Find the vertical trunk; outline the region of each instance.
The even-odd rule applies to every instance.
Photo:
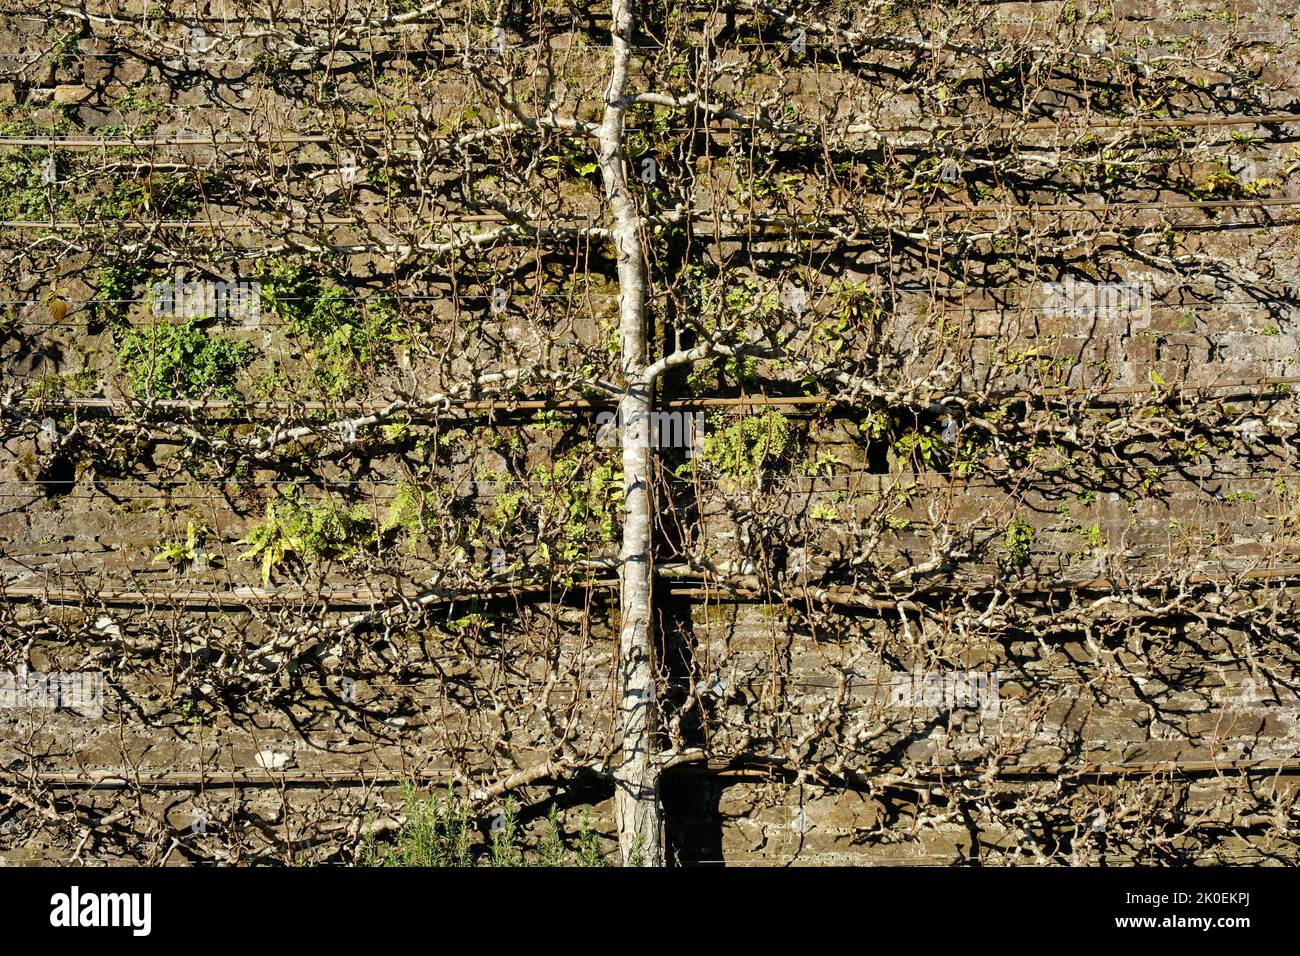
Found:
[[[620,291],[619,310],[622,368],[627,390],[620,404],[625,500],[623,537],[620,555],[621,627],[619,644],[620,758],[615,774],[615,813],[624,865],[639,860],[649,866],[663,865],[657,762],[651,752],[655,702],[651,616],[651,564],[652,508],[650,488],[651,383],[644,380],[647,357],[645,317],[646,271],[641,245],[641,223],[636,200],[628,191],[623,164],[623,136],[632,29],[631,0],[612,0],[613,59],[599,138],[601,172],[612,219]]]
[[[626,499],[621,557],[621,626],[619,646],[621,760],[615,774],[615,808],[621,852],[625,865],[639,858],[645,865],[662,866],[661,830],[657,763],[650,749],[656,709],[651,622],[651,554],[652,512],[649,488],[649,389],[644,387],[630,388],[620,405],[624,429],[623,461]]]

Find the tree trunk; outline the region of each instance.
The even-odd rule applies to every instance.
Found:
[[[622,368],[627,389],[620,403],[619,430],[622,440],[625,499],[622,544],[620,553],[621,625],[619,645],[620,757],[615,773],[615,812],[623,863],[663,864],[662,829],[658,787],[658,766],[650,747],[655,715],[654,657],[651,624],[651,597],[653,513],[650,486],[651,383],[646,378],[647,355],[645,318],[646,268],[641,245],[641,220],[635,197],[628,190],[623,163],[623,138],[633,17],[630,0],[612,0],[613,61],[599,138],[601,172],[612,219],[620,291],[619,310]]]

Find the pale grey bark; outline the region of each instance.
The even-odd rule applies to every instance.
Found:
[[[612,66],[598,138],[601,175],[612,220],[620,291],[619,312],[622,370],[627,386],[620,403],[625,499],[623,537],[620,555],[620,638],[619,642],[620,752],[615,773],[615,811],[623,864],[639,861],[652,866],[663,865],[663,856],[658,764],[651,750],[656,710],[651,605],[653,510],[650,485],[650,414],[652,403],[652,379],[647,375],[646,270],[641,241],[642,222],[636,199],[629,191],[623,163],[623,143],[633,23],[631,0],[612,0]]]

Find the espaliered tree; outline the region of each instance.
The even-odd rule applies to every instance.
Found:
[[[667,372],[718,357],[783,357],[798,362],[799,358],[762,342],[731,344],[712,336],[695,346],[651,359],[652,332],[647,317],[652,237],[648,234],[639,199],[628,180],[632,162],[627,149],[627,119],[633,106],[654,106],[676,111],[700,109],[705,115],[717,114],[743,121],[744,115],[694,94],[676,96],[656,90],[634,90],[634,42],[639,32],[631,0],[615,0],[611,7],[609,79],[598,124],[575,117],[524,114],[504,85],[493,85],[515,121],[496,127],[503,131],[549,129],[594,140],[616,262],[618,285],[618,335],[622,390],[618,406],[624,489],[621,549],[618,560],[620,584],[618,662],[620,712],[618,761],[614,771],[616,816],[623,862],[641,861],[656,867],[664,862],[659,777],[665,757],[656,752],[656,643],[651,610],[656,520],[651,432],[656,382]],[[881,394],[884,390],[839,369],[817,371],[855,391]],[[918,391],[926,382],[912,384]]]
[[[737,2],[702,11],[620,1],[555,25],[547,9],[396,4],[341,22],[233,26],[202,17],[161,24],[61,8],[79,31],[124,30],[140,58],[170,62],[195,50],[241,57],[205,75],[211,85],[255,96],[289,91],[327,120],[284,156],[288,109],[255,118],[247,141],[196,122],[187,137],[210,144],[189,175],[166,180],[143,145],[104,155],[113,193],[80,205],[94,161],[54,152],[56,183],[42,183],[33,153],[0,170],[16,187],[7,216],[37,237],[3,270],[32,294],[27,316],[60,318],[65,259],[80,257],[121,267],[92,274],[128,386],[112,417],[48,417],[66,395],[5,393],[5,432],[34,442],[32,474],[47,488],[70,460],[129,471],[158,443],[180,448],[181,466],[224,479],[312,470],[315,455],[348,464],[383,447],[405,468],[409,426],[433,429],[431,470],[447,466],[442,434],[476,402],[617,408],[620,466],[602,474],[622,491],[597,509],[549,474],[535,538],[490,574],[465,558],[477,512],[412,481],[373,534],[350,510],[279,498],[239,543],[274,581],[286,564],[354,560],[353,571],[403,582],[401,600],[342,616],[316,610],[311,587],[263,633],[203,632],[210,648],[175,666],[238,694],[286,700],[305,665],[348,655],[382,671],[387,640],[433,607],[616,570],[619,607],[611,740],[581,741],[556,718],[541,761],[484,779],[453,772],[479,806],[541,781],[564,783],[593,772],[612,782],[622,862],[665,863],[662,778],[685,762],[758,757],[799,784],[861,787],[883,807],[867,838],[889,846],[905,810],[921,828],[978,818],[1005,843],[1001,857],[1097,859],[1108,824],[1133,856],[1164,859],[1221,841],[1231,825],[1183,814],[1177,784],[1090,789],[1068,775],[1093,752],[1096,731],[1064,721],[1042,740],[1048,713],[1082,699],[1103,714],[1118,681],[1159,728],[1198,745],[1169,690],[1149,691],[1149,667],[1178,668],[1186,630],[1203,626],[1220,642],[1197,666],[1240,657],[1258,685],[1283,690],[1295,647],[1291,592],[1273,577],[1293,572],[1297,419],[1282,379],[1224,384],[1199,373],[1220,357],[1210,323],[1223,288],[1260,303],[1286,332],[1295,291],[1275,288],[1290,240],[1260,217],[1287,204],[1279,122],[1258,121],[1236,138],[1197,114],[1288,112],[1290,103],[1262,77],[1269,41],[1224,37],[1148,46],[1076,13],[1003,25],[988,4],[794,5]],[[298,392],[247,427],[216,427],[208,418],[247,356],[192,324],[146,334],[112,315],[133,268],[161,271],[197,261],[227,263],[261,279],[268,311],[302,347],[269,392],[309,380],[311,408]],[[678,583],[776,605],[824,653],[828,698],[800,709],[775,664],[748,709],[727,706],[727,681],[665,634],[653,597]],[[967,734],[984,756],[897,766],[914,729],[860,688],[876,667],[969,666],[977,661],[1047,675],[992,741]],[[656,444],[654,415],[681,392],[703,401],[785,400],[814,414],[799,423],[773,410],[715,423],[693,471]],[[372,406],[351,406],[401,330],[385,293],[417,299],[435,279],[448,285],[454,313],[411,318],[412,369],[392,369]],[[571,279],[613,274],[612,327],[574,331],[557,322],[556,261]],[[1154,286],[1147,329],[1086,302],[1044,304],[1041,281]],[[1219,475],[1212,516],[1179,514],[1156,545],[1098,510],[1163,504]],[[1275,790],[1239,796],[1251,838],[1285,840],[1294,798]],[[599,512],[616,527],[617,554],[556,553],[569,524]],[[439,566],[421,589],[384,535],[420,537]],[[1019,789],[997,779],[1001,765],[1055,760],[1059,778]],[[150,611],[148,653],[174,654],[183,619]],[[72,626],[48,614],[40,627],[76,646],[113,630],[113,621]],[[1224,554],[1220,523],[1268,529],[1257,549]],[[831,421],[852,423],[857,437],[817,456],[814,439]],[[1201,236],[1241,227],[1260,240],[1230,255]],[[179,566],[194,561],[198,532],[170,540],[160,556]],[[801,491],[793,479],[862,478],[871,486]],[[5,618],[6,648],[25,653],[22,620]],[[336,285],[301,269],[347,259]],[[518,610],[519,630],[545,630],[544,614]],[[498,496],[501,538],[520,499]],[[1254,703],[1230,712],[1225,728],[1263,713]],[[1224,703],[1207,685],[1192,703],[1207,711]],[[484,632],[468,615],[454,649]],[[133,87],[134,116],[159,109]],[[584,446],[568,476],[596,466]]]

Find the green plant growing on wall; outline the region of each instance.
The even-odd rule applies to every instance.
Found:
[[[583,559],[588,553],[591,542],[603,544],[617,540],[622,496],[622,474],[611,459],[593,466],[576,455],[566,455],[547,465],[540,465],[531,472],[530,479],[537,490],[533,503],[540,512],[540,527],[559,528],[559,536],[548,541],[544,538],[538,541],[539,555],[544,562],[572,563]]]
[[[969,477],[978,463],[980,458],[986,451],[986,446],[973,437],[962,435],[951,449],[951,471],[956,477],[963,478]]]
[[[1216,159],[1214,166],[1201,181],[1190,186],[1187,191],[1195,198],[1202,199],[1256,197],[1278,185],[1278,181],[1267,178],[1258,178],[1245,183],[1231,171],[1222,159]]]
[[[816,520],[831,522],[835,522],[840,520],[840,516],[836,508],[832,505],[824,503],[818,503],[813,506],[810,512],[810,517]]]
[[[816,350],[815,357],[827,361],[837,358],[851,348],[868,346],[875,340],[879,325],[886,315],[884,308],[868,285],[842,279],[831,286],[826,317],[813,327],[812,344]]]
[[[153,558],[153,563],[166,562],[173,565],[184,565],[197,560],[208,533],[206,527],[196,525],[191,519],[187,524],[186,537],[184,541],[171,540],[160,542],[160,552]]]
[[[22,221],[45,220],[71,214],[74,204],[70,195],[60,190],[53,190],[45,180],[46,165],[52,158],[56,171],[65,167],[67,157],[64,151],[46,151],[31,147],[4,150],[5,157],[0,161],[0,219]],[[28,130],[10,130],[11,123],[0,126],[0,135],[20,135]]]
[[[253,352],[251,345],[211,336],[202,328],[199,320],[192,319],[177,325],[161,321],[126,331],[122,336],[116,354],[118,362],[126,374],[137,397],[158,399],[191,398],[215,395],[236,399],[240,393],[233,383],[234,376],[252,360]]]
[[[1023,567],[1028,563],[1030,556],[1030,550],[1035,537],[1034,529],[1023,519],[1018,517],[1013,519],[1004,533],[1002,542],[1007,554],[1009,563],[1012,567],[1019,568]]]
[[[263,585],[268,585],[275,569],[288,561],[304,564],[320,559],[352,557],[373,536],[372,519],[363,504],[350,509],[342,509],[329,502],[309,503],[302,500],[295,488],[284,494],[279,501],[268,503],[264,519],[249,529],[247,536],[238,543],[251,546],[240,558],[247,560],[261,556]]]
[[[424,531],[428,509],[425,499],[425,492],[419,487],[409,482],[404,481],[399,483],[379,530],[384,533],[399,529],[410,532]]]
[[[93,271],[96,289],[94,300],[98,314],[103,320],[116,325],[124,320],[137,287],[147,276],[143,268],[118,259],[102,259]]]
[[[194,699],[189,699],[182,702],[180,706],[180,712],[181,716],[186,723],[192,726],[202,726],[205,721],[205,717],[201,702]]]
[[[436,485],[431,487],[406,481],[400,481],[378,529],[379,536],[395,532],[407,536],[407,548],[412,554],[417,551],[421,540],[429,535],[431,530],[436,530],[447,515],[447,504],[442,493]]]
[[[781,311],[780,289],[774,284],[745,276],[723,279],[712,269],[693,264],[683,270],[683,296],[688,308],[699,317],[703,326],[711,333],[734,326],[741,327],[748,325],[762,329],[774,328]],[[734,338],[734,334],[722,338]]]
[[[852,337],[850,333],[850,319],[847,314],[835,314],[815,326],[812,337],[812,342],[816,350],[813,356],[820,361],[828,362],[840,356],[852,343]]]
[[[166,93],[165,89],[155,89],[154,84],[147,80],[142,80],[132,84],[116,98],[116,108],[126,129],[134,136],[138,136],[156,131],[161,120],[168,111],[168,103],[161,97]]]
[[[568,138],[559,138],[556,143],[556,152],[546,155],[543,159],[542,170],[544,174],[557,177],[561,176],[579,178],[588,177],[599,172],[599,163],[593,161],[590,150]]]
[[[166,219],[188,219],[196,215],[202,207],[202,198],[197,180],[191,176],[159,173],[154,172],[139,178],[127,177],[111,179],[101,197],[87,202],[88,210],[97,218],[107,220],[120,220],[153,215]]]
[[[844,468],[844,463],[837,454],[827,451],[821,451],[814,460],[806,461],[800,469],[802,474],[812,477],[831,477],[835,474],[836,468]]]
[[[612,456],[598,464],[573,452],[537,466],[530,471],[525,482],[503,475],[490,476],[490,480],[501,480],[505,486],[495,497],[493,509],[484,524],[486,536],[470,540],[476,546],[486,546],[490,541],[500,541],[523,528],[538,528],[539,534],[536,543],[538,559],[543,563],[574,564],[587,556],[593,546],[617,541],[622,497],[622,474]]]
[[[777,411],[768,411],[762,414],[747,416],[723,428],[709,430],[704,440],[702,457],[705,463],[719,474],[745,485],[753,484],[765,471],[787,466],[800,445],[787,417]]]
[[[605,866],[599,839],[590,829],[588,817],[584,813],[574,851],[566,847],[556,806],[548,814],[545,833],[532,854],[525,852],[517,818],[517,803],[508,797],[484,851],[476,861],[470,806],[449,783],[444,793],[421,798],[410,783],[403,785],[405,821],[391,844],[381,844],[373,834],[364,838],[358,853],[358,863],[367,866],[404,867],[472,867],[480,864],[491,867],[562,866],[600,867]]]
[[[935,435],[927,426],[920,429],[907,431],[894,440],[894,449],[896,454],[914,465],[918,458],[927,467],[931,467],[945,447],[941,437]]]
[[[26,397],[34,399],[53,398],[86,397],[94,393],[99,381],[98,374],[90,369],[82,372],[63,374],[43,374],[34,378],[26,390]]]
[[[391,299],[377,294],[362,303],[334,282],[311,271],[305,262],[294,259],[271,259],[263,263],[258,274],[259,290],[264,306],[284,322],[287,334],[305,340],[304,355],[312,367],[311,376],[316,388],[330,398],[346,398],[357,392],[366,377],[391,360],[394,347],[407,341],[406,329]]]

